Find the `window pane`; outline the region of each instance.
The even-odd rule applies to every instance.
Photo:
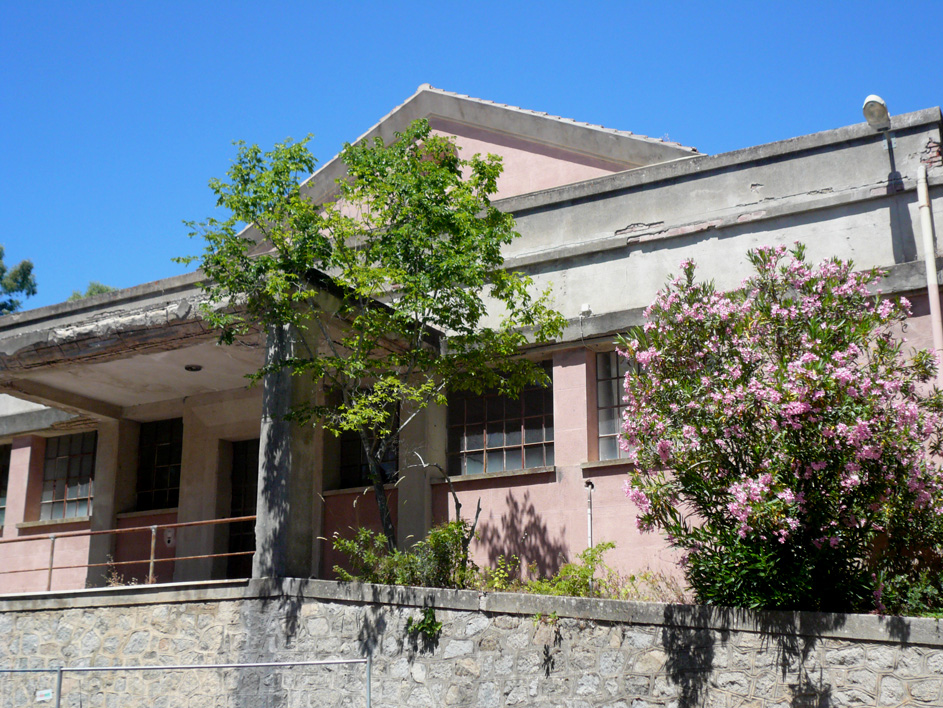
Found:
[[[487,459],[486,472],[495,472],[504,471],[504,450],[489,450],[487,453]]]
[[[522,421],[518,419],[514,419],[506,422],[505,427],[506,433],[505,444],[509,447],[516,446],[520,446],[523,440]]]
[[[599,439],[599,460],[609,460],[618,458],[618,439],[615,437],[604,437]]]
[[[465,450],[481,450],[484,446],[484,430],[482,426],[474,426],[468,428],[465,440]]]
[[[543,418],[529,418],[524,420],[524,443],[535,443],[543,441]]]
[[[544,450],[543,446],[525,447],[525,468],[541,467],[545,465],[544,458]]]
[[[617,410],[613,408],[603,408],[599,410],[599,436],[612,435],[618,432],[617,427]]]
[[[489,430],[487,434],[487,447],[489,448],[503,447],[505,443],[505,434],[500,422],[494,425],[495,429],[493,430],[489,425]]]
[[[603,380],[613,378],[615,374],[613,367],[613,356],[614,352],[601,352],[596,354],[596,364],[597,368],[596,375],[597,380]]]
[[[466,454],[465,462],[466,460],[465,471],[466,474],[475,474],[484,472],[483,465],[483,453],[472,453],[467,455]]]

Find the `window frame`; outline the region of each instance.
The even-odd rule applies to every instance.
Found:
[[[182,465],[183,429],[183,417],[178,417],[141,423],[139,432],[135,495],[135,511],[151,511],[177,508],[179,504],[180,481]]]
[[[615,350],[595,352],[595,398],[597,429],[597,460],[602,461],[613,461],[627,458],[629,454],[620,443],[622,432],[621,424],[627,404],[624,400],[624,383],[625,375],[630,372],[639,373],[638,365],[628,361]]]
[[[55,521],[67,519],[80,519],[89,517],[93,514],[94,478],[98,439],[96,430],[47,438],[43,456],[43,482],[39,508],[39,521]]]
[[[7,504],[10,466],[12,450],[12,444],[0,445],[0,528],[2,528],[5,522],[5,513]]]
[[[448,472],[450,476],[470,476],[500,472],[513,472],[554,466],[554,426],[552,365],[550,361],[540,362],[551,380],[548,386],[527,386],[516,399],[490,390],[479,395],[469,392],[458,392],[449,395],[447,431],[448,437]]]

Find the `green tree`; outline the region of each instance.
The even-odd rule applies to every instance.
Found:
[[[67,302],[72,302],[96,295],[103,294],[115,291],[117,289],[96,281],[90,281],[84,293],[79,290],[74,290],[67,300]]]
[[[16,311],[21,307],[22,301],[12,296],[20,294],[26,297],[34,296],[37,292],[35,278],[32,272],[33,266],[31,260],[24,260],[11,269],[7,268],[3,262],[4,254],[4,248],[0,245],[0,315],[8,314]]]
[[[344,146],[341,155],[348,174],[337,182],[337,201],[316,204],[305,195],[300,182],[316,165],[304,141],[279,144],[269,153],[243,143],[226,181],[214,180],[209,184],[231,217],[187,224],[207,242],[200,264],[207,277],[204,287],[215,307],[206,311],[209,321],[220,329],[222,341],[229,343],[256,327],[291,329],[297,355],[268,363],[256,376],[287,368],[295,376],[313,377],[329,395],[295,408],[291,417],[302,422],[320,422],[330,432],[357,431],[364,448],[387,542],[393,548],[395,536],[383,485],[382,462],[401,432],[424,406],[445,403],[447,391],[496,389],[514,396],[526,385],[547,380],[544,371],[518,354],[529,341],[547,341],[561,333],[563,318],[549,306],[549,293],[535,294],[529,277],[505,269],[501,249],[515,238],[513,219],[490,204],[502,167],[498,156],[460,158],[453,140],[432,134],[427,121],[416,121],[387,146],[380,140]]]

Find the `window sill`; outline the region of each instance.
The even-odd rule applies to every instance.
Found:
[[[459,475],[453,475],[448,478],[454,484],[460,484],[483,480],[523,477],[550,474],[556,472],[556,467],[552,466],[545,466],[518,470],[514,470],[495,472]],[[431,483],[435,485],[448,483],[445,478],[441,477],[431,480]]]
[[[373,491],[374,487],[372,485],[366,486],[360,486],[331,490],[325,490],[321,492],[321,496],[326,497],[343,495],[355,493],[360,494],[365,494]],[[392,490],[396,488],[396,483],[384,484],[384,489],[388,491]]]
[[[580,465],[584,476],[594,474],[621,473],[626,471],[635,465],[624,458],[622,458],[608,460],[592,461],[585,462]]]
[[[115,515],[117,519],[137,518],[137,517],[157,515],[172,514],[176,514],[178,510],[175,506],[174,508],[169,508],[149,510],[139,510],[126,512],[122,512]]]
[[[74,517],[59,519],[20,522],[16,524],[16,529],[31,529],[45,527],[89,523],[91,519],[88,515],[81,517]]]

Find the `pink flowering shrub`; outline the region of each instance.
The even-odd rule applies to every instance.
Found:
[[[688,261],[645,312],[646,323],[621,341],[621,354],[640,365],[642,375],[627,375],[623,445],[637,465],[625,490],[639,511],[638,524],[644,530],[661,529],[672,545],[683,550],[685,575],[699,602],[744,607],[835,610],[901,609],[910,585],[919,581],[938,590],[942,546],[943,482],[939,464],[943,395],[927,384],[935,374],[935,361],[927,351],[905,353],[896,335],[909,312],[909,302],[876,298],[870,291],[882,275],[879,271],[854,272],[851,263],[834,260],[812,267],[805,261],[803,248],[797,245],[788,255],[785,248],[761,248],[748,254],[757,273],[732,292],[718,293],[710,282],[695,282],[693,262]]]

